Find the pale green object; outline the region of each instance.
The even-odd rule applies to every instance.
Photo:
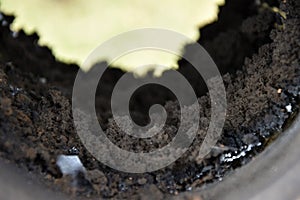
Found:
[[[1,10],[7,13],[13,14],[17,17],[12,26],[13,30],[25,29],[25,33],[31,33],[35,31],[40,35],[40,44],[49,46],[52,50],[57,59],[66,62],[74,62],[81,65],[92,50],[106,40],[120,33],[138,28],[151,27],[170,29],[183,34],[195,40],[199,37],[199,27],[216,19],[218,10],[218,5],[223,4],[225,0],[165,0],[161,1],[147,0],[45,0],[7,0],[1,0]],[[129,54],[114,62],[114,66],[120,66],[127,70],[132,70],[146,63],[150,63],[168,66],[169,67],[176,67],[177,56],[171,54],[159,52],[147,51],[143,52]]]

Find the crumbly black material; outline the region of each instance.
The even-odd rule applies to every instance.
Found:
[[[193,85],[199,96],[198,102],[201,107],[200,120],[201,129],[191,147],[180,159],[170,166],[156,172],[143,174],[126,174],[111,169],[98,162],[85,148],[77,135],[72,121],[71,100],[72,85],[78,68],[76,65],[68,65],[56,61],[48,48],[37,46],[38,35],[26,36],[23,32],[19,32],[17,38],[13,37],[9,27],[13,17],[3,15],[0,28],[0,157],[15,163],[39,175],[44,182],[54,188],[62,188],[63,191],[81,196],[117,197],[122,198],[129,197],[134,198],[145,197],[151,193],[152,197],[163,198],[169,195],[196,188],[210,182],[221,180],[224,175],[237,167],[244,165],[265,148],[288,124],[291,119],[299,110],[300,78],[300,22],[299,18],[300,4],[298,0],[289,0],[280,3],[280,9],[287,13],[287,19],[280,18],[280,27],[278,23],[278,14],[254,4],[254,1],[242,1],[234,0],[228,2],[221,10],[218,21],[202,29],[200,42],[206,48],[217,64],[223,76],[228,101],[227,116],[222,135],[213,151],[204,160],[198,158],[198,151],[206,131],[210,117],[210,100],[202,81],[194,74],[191,66],[183,60],[179,62],[181,71]],[[126,149],[135,146],[130,137],[118,138],[120,131],[111,118],[109,95],[114,85],[124,72],[117,69],[108,69],[101,81],[105,84],[98,91],[96,106],[101,126],[105,129],[109,138]],[[59,154],[78,154],[87,170],[87,174],[78,174],[75,187],[71,177],[62,176],[55,163]],[[165,100],[169,100],[164,106],[169,115],[168,122],[160,136],[152,141],[158,146],[163,145],[176,133],[179,113],[177,104],[166,92],[154,90],[166,95]],[[158,99],[146,98],[147,102],[141,102],[138,98],[133,102],[136,106],[136,115],[144,119],[138,109]],[[142,141],[136,148],[146,149]],[[286,106],[291,106],[291,113]]]

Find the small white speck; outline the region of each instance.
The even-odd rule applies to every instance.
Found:
[[[292,111],[292,105],[290,104],[286,106],[286,108],[287,112],[291,113]]]
[[[47,79],[43,77],[42,76],[39,80],[42,84],[46,84],[47,83]]]
[[[247,152],[252,150],[252,149],[254,145],[252,144],[250,144],[247,148],[246,150]]]
[[[189,187],[185,190],[190,191],[192,190],[192,187]]]
[[[257,142],[257,146],[261,146],[262,144],[260,141],[258,144]]]
[[[76,176],[78,172],[85,172],[85,169],[78,156],[76,155],[59,155],[56,163],[60,170],[63,174],[64,175],[71,175]]]
[[[19,34],[18,32],[14,31],[12,33],[12,37],[15,38],[17,38]]]
[[[277,90],[277,93],[280,94],[282,93],[282,89],[281,88]]]
[[[243,157],[247,155],[246,154],[243,150],[239,155],[239,157]]]

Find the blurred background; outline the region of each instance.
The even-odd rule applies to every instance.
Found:
[[[212,21],[217,20],[218,6],[224,4],[224,0],[190,0],[186,1],[178,0],[166,0],[162,1],[144,0],[132,0],[128,1],[120,0],[21,0],[0,0],[0,7],[3,12],[9,14],[13,14],[17,17],[11,28],[15,31],[22,29],[27,33],[37,32],[40,37],[39,44],[49,46],[58,60],[69,63],[75,63],[81,66],[84,61],[91,52],[100,44],[114,36],[124,32],[139,28],[150,27],[162,28],[174,30],[187,36],[192,39],[196,40],[200,37],[199,32],[199,28]],[[152,51],[142,51],[127,55],[116,61],[113,65],[129,71],[134,71],[136,67],[145,63],[150,63],[164,65],[167,67],[177,67],[177,56],[167,53]]]

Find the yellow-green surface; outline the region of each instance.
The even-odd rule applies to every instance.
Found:
[[[15,14],[17,17],[12,27],[15,30],[22,28],[28,33],[35,31],[40,35],[40,44],[49,46],[53,51],[55,56],[60,60],[67,62],[75,62],[81,65],[91,51],[104,41],[120,33],[134,29],[146,27],[157,27],[171,29],[179,32],[193,39],[197,39],[199,36],[198,28],[206,23],[216,19],[218,9],[217,5],[222,4],[224,0],[153,0],[0,0],[1,4],[1,10],[6,13]],[[123,57],[117,65],[122,65],[124,69],[129,66],[135,66],[147,61],[165,65],[174,65],[176,58],[174,55],[163,53],[160,54],[147,52],[143,55]]]

